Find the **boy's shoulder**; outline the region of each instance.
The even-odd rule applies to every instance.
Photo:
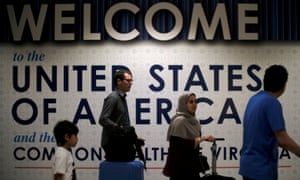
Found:
[[[63,147],[61,146],[57,146],[55,152],[56,155],[61,154],[71,154],[71,152]]]

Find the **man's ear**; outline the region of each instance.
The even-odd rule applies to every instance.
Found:
[[[64,137],[65,141],[68,141],[70,138],[71,137],[67,134],[65,134]]]
[[[117,80],[117,85],[122,81],[119,77]]]

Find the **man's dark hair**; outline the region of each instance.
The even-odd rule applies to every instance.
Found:
[[[118,70],[114,75],[113,81],[114,79],[114,85],[117,86],[117,81],[118,79],[122,80],[126,79],[125,78],[124,74],[127,73],[131,75],[133,74],[128,70],[127,70],[121,69],[123,70]]]
[[[59,146],[63,146],[65,143],[65,135],[69,135],[67,136],[71,137],[71,135],[77,135],[79,131],[78,127],[71,122],[66,120],[62,120],[64,121],[59,121],[55,126],[53,131],[56,139],[56,144]]]
[[[285,85],[288,79],[288,73],[286,69],[281,65],[273,65],[266,69],[263,81],[264,81],[264,90],[272,92],[277,92],[282,89]]]

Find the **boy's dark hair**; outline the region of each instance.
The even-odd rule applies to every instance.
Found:
[[[133,74],[128,70],[122,69],[120,70],[119,70],[115,73],[113,78],[114,84],[116,87],[117,85],[117,81],[118,79],[122,80],[126,79],[125,78],[124,74],[127,73],[131,75]]]
[[[264,81],[264,90],[272,92],[277,92],[282,89],[285,85],[288,79],[288,73],[286,69],[281,65],[273,65],[266,69],[263,81]]]
[[[63,121],[59,121],[55,126],[53,131],[56,139],[56,144],[59,146],[63,146],[65,143],[65,135],[69,135],[67,136],[71,137],[71,135],[77,135],[79,131],[78,127],[71,122],[66,120],[61,120]]]

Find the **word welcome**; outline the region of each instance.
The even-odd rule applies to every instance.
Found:
[[[232,32],[237,32],[238,40],[258,40],[259,36],[258,30],[259,22],[257,12],[259,8],[257,3],[236,3],[235,11],[230,14],[226,11],[227,8],[225,3],[217,3],[212,17],[205,12],[202,3],[193,3],[190,14],[185,14],[174,4],[170,2],[159,2],[154,4],[145,11],[147,12],[141,12],[141,7],[129,2],[120,2],[114,4],[108,8],[106,12],[99,12],[104,10],[98,9],[90,3],[84,3],[79,5],[74,3],[59,3],[53,5],[50,9],[48,4],[41,4],[39,10],[33,10],[31,4],[24,4],[23,7],[16,10],[15,6],[11,4],[6,5],[7,14],[13,39],[13,41],[21,41],[25,31],[32,36],[32,40],[37,41],[42,40],[42,34],[48,34],[47,38],[52,38],[56,41],[89,40],[103,40],[103,34],[107,34],[111,38],[120,41],[128,41],[136,39],[146,34],[159,41],[167,41],[172,40],[179,36],[184,32],[187,32],[187,40],[196,40],[198,36],[202,36],[207,40],[213,40],[219,27],[225,41],[232,39]],[[161,13],[174,17],[171,27],[165,24],[165,32],[159,29],[152,23],[158,18],[162,18]],[[124,32],[117,28],[114,21],[120,21],[123,15],[134,20],[132,24],[126,24],[129,28]],[[104,13],[104,20],[92,17]],[[142,20],[143,24],[138,29],[136,25]],[[29,32],[24,29],[28,23]],[[46,25],[51,23],[50,29]],[[115,16],[120,13],[124,13],[120,16]],[[238,18],[231,18],[236,15]],[[77,12],[81,12],[78,17]],[[93,27],[95,23],[98,27]],[[187,16],[191,18],[183,18]],[[188,19],[189,22],[184,22]]]

